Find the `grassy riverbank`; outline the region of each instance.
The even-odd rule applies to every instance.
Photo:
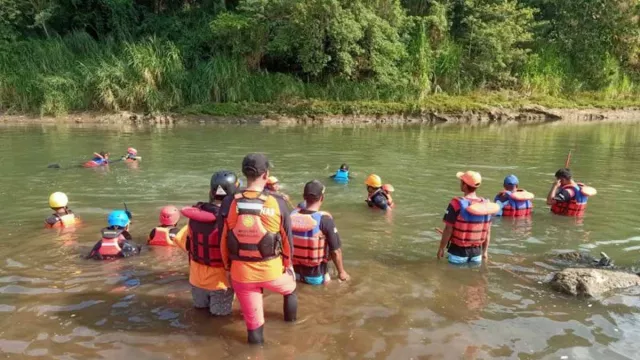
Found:
[[[530,107],[540,106],[552,109],[617,109],[636,108],[640,107],[640,99],[636,97],[627,97],[609,98],[601,94],[590,94],[586,93],[564,98],[546,95],[536,96],[526,96],[521,94],[504,92],[500,93],[487,92],[474,94],[454,96],[444,95],[432,95],[420,101],[397,102],[387,101],[340,101],[308,100],[292,101],[285,103],[253,103],[249,102],[231,103],[214,103],[195,105],[180,109],[177,113],[191,115],[230,116],[231,117],[273,115],[294,116],[351,115],[377,115],[418,114],[426,112],[457,113],[467,111],[486,111],[497,108],[514,110]]]
[[[640,9],[627,0],[603,0],[602,4],[584,0],[563,0],[544,2],[529,0],[429,1],[397,0],[370,1],[356,0],[247,0],[89,1],[49,0],[45,1],[5,0],[0,11],[0,113],[11,114],[62,115],[75,112],[180,112],[222,115],[287,114],[389,114],[431,111],[458,111],[497,107],[516,107],[534,104],[555,108],[616,107],[635,106],[640,92],[640,37],[628,35],[637,33]],[[582,19],[578,29],[575,24],[576,17]]]

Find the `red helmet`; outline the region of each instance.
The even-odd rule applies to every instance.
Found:
[[[135,148],[131,147],[130,147],[127,149],[127,153],[135,156],[137,155],[137,150]]]
[[[174,206],[166,206],[161,209],[159,218],[160,224],[166,226],[172,226],[178,223],[180,219],[180,213],[178,209]]]

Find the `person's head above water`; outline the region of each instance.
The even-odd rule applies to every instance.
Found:
[[[114,228],[127,229],[130,223],[130,219],[125,210],[113,210],[109,215],[107,219],[109,228]]]
[[[240,184],[238,179],[235,173],[231,171],[227,170],[223,170],[216,172],[212,175],[210,183],[210,201],[222,201],[227,195],[234,194],[237,190]]]
[[[519,184],[519,180],[516,175],[511,174],[506,177],[505,178],[503,182],[504,189],[508,191],[513,191],[517,190]]]
[[[317,180],[313,180],[305,184],[303,193],[303,197],[305,201],[306,208],[312,208],[316,205],[320,205],[324,200],[325,186],[321,182]]]
[[[137,156],[138,153],[136,149],[132,147],[129,147],[127,150],[127,154],[133,156]]]
[[[465,172],[458,172],[456,175],[457,178],[461,180],[461,190],[465,195],[471,193],[475,192],[481,184],[482,180],[480,173],[473,171],[467,171]]]
[[[270,190],[275,191],[279,191],[280,189],[280,184],[278,178],[274,176],[269,176],[267,180],[267,185],[266,187]]]
[[[339,170],[344,171],[349,171],[349,167],[348,164],[344,163],[340,166]]]
[[[242,163],[242,172],[246,177],[248,182],[247,187],[253,190],[259,190],[264,189],[268,181],[270,167],[272,167],[266,155],[259,153],[252,153],[245,156]]]
[[[166,206],[161,209],[159,220],[160,224],[164,226],[176,226],[180,219],[180,211],[174,206]]]
[[[555,178],[560,181],[562,185],[570,184],[572,181],[572,174],[569,168],[560,168],[555,174]]]
[[[378,189],[382,186],[382,182],[380,177],[379,176],[374,174],[370,174],[365,180],[365,185],[366,185],[369,192],[372,192]]]
[[[68,199],[67,195],[61,192],[55,192],[50,195],[49,200],[49,204],[50,208],[57,211],[60,211],[65,210],[68,204]]]

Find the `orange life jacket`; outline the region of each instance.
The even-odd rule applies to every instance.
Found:
[[[49,228],[66,227],[75,226],[78,222],[79,224],[79,219],[73,213],[69,211],[67,214],[61,216],[58,214],[52,214],[59,220],[54,223],[55,224],[50,224],[45,222],[45,226]]]
[[[586,209],[589,195],[585,194],[583,190],[584,184],[580,183],[573,184],[569,184],[562,187],[563,190],[566,189],[573,193],[573,195],[569,202],[556,202],[552,205],[551,210],[554,214],[567,216],[582,217]]]
[[[293,238],[293,246],[294,250],[293,261],[293,265],[300,265],[310,267],[315,267],[328,261],[328,253],[326,247],[325,236],[320,228],[322,216],[328,214],[324,212],[318,211],[311,214],[301,214],[299,208],[291,212],[291,222]]]
[[[502,217],[524,217],[532,215],[533,204],[531,200],[533,199],[532,194],[525,191],[526,190],[519,189],[514,192],[503,190],[498,196],[507,195],[508,201],[503,205],[502,212]]]
[[[122,256],[122,250],[119,244],[120,241],[125,241],[126,239],[123,234],[123,230],[118,230],[102,229],[102,239],[100,240],[101,244],[98,252],[103,258],[107,258],[118,257]]]
[[[262,262],[276,258],[282,254],[282,240],[280,234],[268,232],[264,227],[261,216],[267,196],[264,192],[259,197],[254,199],[245,197],[243,193],[235,195],[234,200],[238,214],[236,223],[232,228],[228,229],[227,245],[229,250],[231,260],[235,260],[251,262]]]
[[[499,206],[490,202],[486,199],[469,199],[462,197],[457,197],[460,207],[459,214],[453,227],[451,242],[460,247],[475,247],[480,246],[486,242],[491,224],[491,215],[499,212]],[[495,205],[495,209],[491,206],[491,210],[484,209],[490,206],[480,206],[480,211],[476,210],[472,206],[477,204],[482,205]]]
[[[154,229],[155,230],[154,237],[148,241],[148,245],[157,246],[175,246],[175,243],[172,241],[170,232],[171,228],[159,226]]]
[[[182,208],[181,213],[189,219],[187,241],[187,249],[189,254],[190,260],[205,265],[213,267],[223,267],[222,257],[220,248],[219,237],[219,233],[216,219],[216,215],[218,208],[211,204],[205,203],[199,203],[192,207]]]

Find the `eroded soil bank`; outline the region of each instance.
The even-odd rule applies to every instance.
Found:
[[[43,117],[24,115],[0,115],[0,122],[7,124],[100,124],[123,125],[169,125],[193,123],[253,124],[274,125],[349,125],[372,124],[420,124],[441,125],[452,124],[475,125],[510,124],[581,123],[598,121],[617,122],[628,122],[640,120],[640,108],[610,109],[551,109],[540,106],[527,106],[516,109],[490,108],[483,110],[442,112],[426,110],[416,111],[406,114],[344,114],[340,115],[318,114],[308,114],[286,115],[278,114],[235,116],[219,116],[200,114],[148,114],[128,112],[107,113],[85,112],[70,114],[59,117]]]

